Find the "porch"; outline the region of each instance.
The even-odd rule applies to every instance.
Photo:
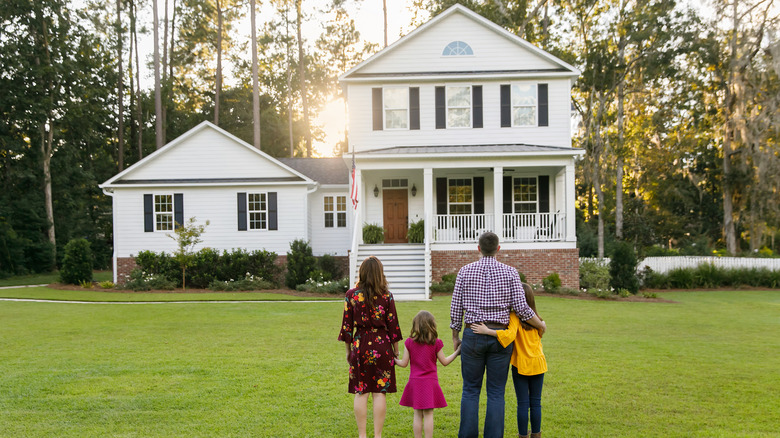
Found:
[[[496,215],[492,214],[438,214],[434,216],[435,220],[430,243],[472,243],[478,240],[479,236],[486,231],[500,230],[499,237],[500,242],[505,243],[532,242],[545,242],[564,241],[566,234],[566,213],[556,212],[554,213],[523,213],[503,214],[499,215],[500,227],[495,223]]]

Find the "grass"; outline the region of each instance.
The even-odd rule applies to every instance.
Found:
[[[31,299],[63,301],[110,302],[169,302],[192,301],[309,301],[313,300],[338,301],[341,297],[337,295],[329,297],[300,297],[288,295],[283,293],[263,292],[240,292],[154,293],[95,289],[87,290],[59,290],[46,287],[28,287],[30,288],[8,289],[0,290],[0,298]]]
[[[0,287],[11,286],[46,284],[56,283],[60,281],[59,276],[59,272],[55,271],[55,272],[15,276],[4,279],[0,279]],[[93,281],[108,281],[112,280],[112,271],[94,271],[93,276]]]
[[[121,306],[54,303],[0,302],[0,387],[1,437],[62,437],[214,437],[343,437],[356,435],[351,396],[346,393],[347,370],[343,346],[336,341],[342,310],[341,302],[298,303],[290,302]],[[551,329],[543,340],[550,370],[545,377],[543,431],[547,437],[777,437],[776,425],[780,423],[780,381],[776,367],[780,360],[780,291],[662,293],[663,297],[679,303],[639,303],[539,297],[536,304]],[[440,381],[450,406],[435,412],[436,435],[446,437],[457,435],[460,386],[459,359],[452,366],[439,368]],[[446,351],[451,351],[448,324],[449,299],[438,297],[432,302],[398,303],[403,332],[407,336],[412,318],[422,307],[435,313]],[[389,395],[385,437],[411,437],[412,411],[397,404],[409,369],[397,369],[399,394]],[[516,435],[514,395],[509,382],[507,393],[506,436]]]

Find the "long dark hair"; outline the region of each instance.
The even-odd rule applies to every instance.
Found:
[[[532,288],[526,283],[522,283],[523,288],[525,295],[526,301],[528,305],[534,312],[538,316],[540,320],[543,320],[541,316],[538,314],[535,303],[535,299]],[[526,330],[535,330],[536,328],[529,324],[521,320],[521,326]]]
[[[383,271],[383,266],[380,260],[374,256],[368,256],[362,263],[359,270],[359,280],[358,287],[362,289],[368,305],[372,308],[374,307],[375,296],[382,295],[387,292],[387,281]]]
[[[424,310],[420,310],[413,320],[410,335],[411,338],[415,341],[422,344],[428,344],[433,345],[438,337],[436,324],[434,316],[429,312]]]

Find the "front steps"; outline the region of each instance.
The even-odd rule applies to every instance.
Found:
[[[358,246],[356,266],[356,276],[359,271],[360,265],[366,257],[374,255],[383,263],[384,272],[388,282],[388,287],[397,301],[427,300],[425,286],[425,246],[421,244],[362,244]]]

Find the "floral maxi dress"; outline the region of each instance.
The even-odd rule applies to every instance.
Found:
[[[389,291],[375,297],[373,309],[368,304],[361,289],[350,289],[346,293],[342,326],[338,339],[351,345],[348,392],[353,394],[374,393],[396,393],[396,382],[394,368],[394,354],[392,345],[402,339],[393,296]]]

